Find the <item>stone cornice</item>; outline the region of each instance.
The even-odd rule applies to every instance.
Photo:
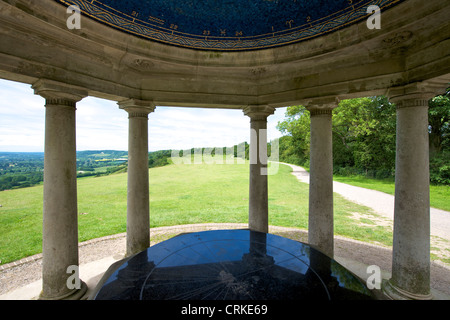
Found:
[[[321,98],[312,99],[307,103],[306,108],[309,111],[311,116],[327,116],[332,115],[332,113],[333,109],[337,107],[339,105],[340,99],[337,97],[325,97]]]
[[[202,107],[242,109],[245,105],[269,105],[275,107],[295,105],[296,101],[305,101],[312,97],[338,95],[348,98],[385,94],[391,84],[402,85],[410,81],[422,81],[450,75],[450,58],[447,53],[448,39],[450,31],[447,27],[449,4],[441,0],[409,0],[383,13],[383,28],[379,30],[368,30],[365,22],[301,43],[263,50],[215,53],[179,48],[157,43],[147,43],[143,40],[113,29],[88,18],[82,20],[82,30],[68,30],[66,25],[67,15],[65,8],[53,0],[32,1],[28,0],[1,1],[5,8],[0,13],[0,33],[4,35],[4,42],[11,44],[0,49],[0,74],[5,79],[33,84],[39,79],[43,78],[74,83],[89,90],[89,94],[99,98],[117,101],[131,97],[154,100],[158,106]],[[419,6],[422,10],[413,10]]]
[[[267,117],[275,113],[275,108],[271,107],[267,105],[250,105],[242,109],[245,115],[250,117],[252,121],[263,121],[267,120]]]
[[[428,107],[428,101],[437,95],[444,92],[448,85],[448,83],[444,82],[418,82],[416,83],[412,83],[404,86],[398,87],[393,87],[388,90],[387,96],[389,97],[390,101],[396,104],[397,108],[416,107]]]
[[[428,103],[429,99],[411,98],[407,98],[405,99],[400,99],[395,101],[395,102],[397,109],[411,107],[424,107],[428,108]]]
[[[130,99],[118,102],[119,107],[124,110],[128,112],[129,116],[129,118],[144,118],[148,119],[148,114],[154,112],[156,108],[153,102],[153,101],[142,100],[134,99]]]
[[[53,106],[60,106],[76,108],[76,102],[72,100],[62,99],[46,99],[46,103],[45,105],[46,107]]]
[[[329,108],[327,109],[307,109],[310,111],[310,115],[311,117],[316,116],[325,116],[332,115],[332,113],[333,109]]]
[[[46,99],[46,105],[65,105],[70,106],[74,105],[78,102],[89,95],[86,89],[79,87],[47,79],[40,79],[32,85],[32,89],[34,90],[35,94],[39,95]]]

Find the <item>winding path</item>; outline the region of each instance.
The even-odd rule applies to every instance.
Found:
[[[394,208],[394,196],[382,192],[354,186],[334,181],[333,186],[334,192],[339,194],[351,201],[371,208],[377,213],[393,220]],[[431,235],[440,237],[449,241],[450,241],[450,212],[434,208],[430,208],[431,230]],[[304,168],[294,165],[283,163],[284,164],[290,166],[293,170],[292,174],[297,177],[299,181],[309,184],[309,173]]]

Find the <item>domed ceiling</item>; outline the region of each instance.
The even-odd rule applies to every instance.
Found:
[[[207,50],[234,51],[261,49],[295,43],[323,35],[368,18],[367,7],[371,5],[378,5],[382,11],[405,0],[248,0],[54,0],[65,5],[78,5],[83,15],[120,30],[151,40],[182,47]]]

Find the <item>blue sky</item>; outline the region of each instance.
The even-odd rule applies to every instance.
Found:
[[[168,149],[187,149],[193,147],[217,147],[230,146],[249,140],[250,134],[249,118],[245,116],[241,110],[237,110],[161,107],[157,107],[156,111],[149,116],[149,151]],[[0,151],[29,152],[44,152],[45,101],[42,97],[35,95],[30,85],[0,79]],[[126,112],[120,109],[115,102],[91,97],[87,97],[77,104],[77,150],[99,150],[104,149],[127,150],[128,132],[128,118]],[[268,140],[279,138],[281,134],[276,128],[278,121],[284,120],[285,108],[281,108],[268,118]]]

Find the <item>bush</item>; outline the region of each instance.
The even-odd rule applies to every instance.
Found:
[[[432,155],[430,158],[430,181],[432,184],[443,185],[450,185],[450,166],[449,162],[450,156],[450,151],[446,151],[441,153]]]
[[[381,179],[392,178],[395,176],[395,172],[391,171],[393,170],[383,169],[385,170],[377,170],[375,174],[375,178],[377,179]]]

